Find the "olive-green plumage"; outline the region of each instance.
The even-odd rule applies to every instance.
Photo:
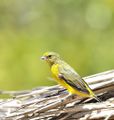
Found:
[[[68,90],[68,92],[72,94],[76,94],[83,97],[92,97],[99,101],[100,101],[90,88],[88,85],[80,76],[75,70],[64,61],[63,61],[57,53],[53,52],[46,52],[42,57],[43,60],[47,61],[50,66],[53,77],[55,78],[58,83]]]

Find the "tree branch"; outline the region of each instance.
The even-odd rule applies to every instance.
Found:
[[[12,97],[9,99],[5,99],[7,100],[1,99],[0,102],[0,119],[11,120],[23,120],[27,119],[32,120],[36,120],[40,119],[47,120],[47,119],[54,120],[65,120],[69,119],[74,120],[74,119],[85,120],[90,120],[94,119],[95,120],[99,120],[104,118],[106,120],[110,119],[114,119],[114,70],[110,70],[110,71],[103,72],[101,73],[86,77],[82,78],[88,83],[91,88],[98,96],[102,101],[103,102],[98,102],[95,100],[91,98],[83,98],[79,96],[75,95],[71,96],[68,96],[68,92],[62,87],[58,85],[49,87],[40,87],[32,90],[20,91],[0,91],[0,94],[8,94]]]

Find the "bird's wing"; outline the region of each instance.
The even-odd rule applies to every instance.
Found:
[[[77,75],[79,74],[75,72],[73,68],[72,68],[68,65],[61,65],[63,66],[59,66],[59,74],[60,72],[59,77],[63,80],[68,84],[74,88],[82,92],[89,93],[89,91],[87,90],[90,89],[86,82],[79,76],[81,75]],[[87,88],[88,86],[88,89]]]

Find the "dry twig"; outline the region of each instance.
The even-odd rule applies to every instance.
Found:
[[[88,98],[86,99],[80,97],[75,95],[75,96],[66,97],[68,94],[66,90],[60,86],[58,85],[50,87],[40,87],[32,90],[22,91],[0,91],[0,94],[8,94],[12,96],[12,98],[6,100],[2,99],[0,101],[0,120],[70,120],[68,119],[75,120],[98,120],[103,119],[107,120],[110,119],[114,120],[114,73],[114,69],[109,71],[97,74],[87,77],[84,78],[86,82],[90,85],[91,89],[95,92],[102,101],[103,102],[98,103],[96,100]]]

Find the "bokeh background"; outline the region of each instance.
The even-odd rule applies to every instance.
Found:
[[[19,90],[30,89],[34,88],[38,86],[52,85],[56,84],[55,82],[50,80],[51,74],[50,74],[48,65],[43,61],[40,60],[40,58],[45,51],[55,51],[59,53],[68,63],[76,69],[81,76],[84,76],[108,70],[113,69],[114,63],[114,0],[60,0],[1,0],[0,3],[0,89],[5,90]]]

